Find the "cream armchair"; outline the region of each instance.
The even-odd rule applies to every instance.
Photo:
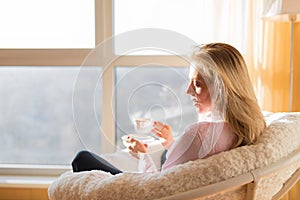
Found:
[[[300,157],[300,113],[270,113],[266,115],[266,119],[268,126],[257,142],[253,145],[236,148],[226,152],[223,152],[205,159],[201,159],[176,166],[163,172],[139,174],[131,172],[126,172],[115,176],[101,171],[95,171],[75,173],[67,172],[51,184],[48,190],[50,200],[73,199],[167,199],[233,199],[237,200],[252,199],[262,200],[277,199],[281,197],[299,179]]]

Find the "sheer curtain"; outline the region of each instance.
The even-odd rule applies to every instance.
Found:
[[[264,21],[261,17],[264,4],[264,1],[251,1],[252,12],[250,18],[252,21],[249,29],[252,34],[249,40],[248,47],[248,53],[247,58],[249,65],[249,69],[258,100],[261,105],[262,109],[272,111],[286,111],[288,104],[288,90],[289,86],[288,73],[289,75],[288,68],[289,49],[288,24],[282,24]]]
[[[248,30],[250,34],[247,37],[248,40],[247,45],[247,53],[245,57],[249,66],[249,70],[257,96],[262,109],[275,112],[282,111],[288,111],[289,93],[289,75],[290,31],[290,23],[264,21],[261,17],[264,4],[264,1],[255,0],[251,1],[249,0],[247,5],[248,11]],[[299,90],[296,86],[300,84],[299,80],[300,74],[299,59],[297,60],[295,55],[294,88],[294,97],[293,110],[300,110],[300,95]],[[300,37],[300,23],[295,23],[295,54],[300,51]]]
[[[205,43],[212,42],[223,42],[231,44],[244,54],[246,53],[247,49],[247,34],[248,30],[247,23],[247,16],[248,12],[247,5],[247,1],[235,0],[205,0],[201,3],[205,6],[201,6],[201,13],[205,13],[205,18],[201,19],[203,23],[209,21],[210,25],[208,26],[207,30],[200,32],[202,38],[206,38]]]
[[[211,6],[214,10],[214,14],[212,17],[212,22],[213,26],[211,31],[214,35],[213,36],[214,40],[228,43],[236,47],[241,53],[245,54],[247,51],[247,36],[248,38],[247,16],[249,11],[247,7],[247,1],[233,0],[228,1],[228,0],[215,0],[210,2]],[[208,12],[210,11],[205,11]]]
[[[144,28],[160,28],[175,31],[193,40],[197,43],[200,44],[212,42],[225,42],[234,46],[242,52],[245,53],[246,49],[246,37],[247,33],[246,26],[246,19],[247,11],[245,13],[247,1],[235,0],[191,0],[187,1],[181,0],[150,0],[114,0],[114,36],[128,31]],[[116,52],[118,52],[118,43],[116,46]],[[162,52],[154,52],[156,54]]]

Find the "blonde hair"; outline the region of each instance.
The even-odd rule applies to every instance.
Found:
[[[263,131],[266,126],[263,116],[257,101],[244,59],[237,49],[227,44],[221,43],[210,43],[212,44],[200,45],[195,47],[191,57],[192,61],[203,77],[209,86],[212,86],[210,91],[214,108],[223,114],[224,120],[230,124],[238,139],[235,146],[248,145],[254,143],[258,137]]]

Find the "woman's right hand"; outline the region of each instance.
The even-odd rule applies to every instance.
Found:
[[[159,137],[163,146],[167,149],[169,148],[174,141],[174,139],[172,133],[172,127],[168,125],[158,121],[154,121],[153,125],[153,129],[150,131],[154,134]]]

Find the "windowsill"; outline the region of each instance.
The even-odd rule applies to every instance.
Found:
[[[3,175],[18,175],[47,176],[58,176],[67,171],[71,170],[71,166],[63,165],[34,165],[14,164],[0,164],[0,176]]]
[[[0,188],[48,188],[51,183],[56,179],[59,177],[53,177],[39,176],[12,176],[0,175]]]
[[[40,165],[20,165],[4,164],[0,164],[0,188],[48,188],[50,184],[62,174],[67,171],[71,170],[71,166],[58,166],[44,165],[46,166]]]

